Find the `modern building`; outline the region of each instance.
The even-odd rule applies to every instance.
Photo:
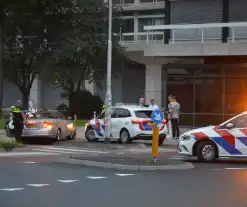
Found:
[[[113,103],[120,102],[137,102],[140,96],[144,96],[148,104],[151,97],[164,108],[167,104],[167,94],[175,94],[181,105],[181,125],[197,125],[216,124],[244,110],[247,103],[247,67],[247,0],[113,0],[114,5],[120,5],[123,9],[122,17],[124,21],[119,39],[129,58],[140,64],[128,66],[120,76],[112,80]],[[59,92],[46,86],[35,83],[32,92],[32,97],[44,107],[53,109],[60,101]],[[86,88],[104,98],[105,92],[93,84],[86,83]],[[38,87],[42,88],[40,95],[35,92]]]

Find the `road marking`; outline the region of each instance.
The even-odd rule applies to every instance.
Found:
[[[87,176],[87,178],[92,179],[103,179],[108,177],[102,177],[98,176],[100,177],[94,176]]]
[[[224,169],[231,170],[247,170],[247,168],[226,168]]]
[[[77,182],[79,180],[57,180],[58,182],[67,183]]]
[[[4,153],[0,153],[0,157],[8,157],[23,156],[28,156],[43,155],[56,155],[56,153],[51,153],[37,152],[33,152],[29,151],[31,152],[14,152]]]
[[[51,184],[25,184],[28,186],[36,187],[40,187],[49,186]]]
[[[180,160],[184,158],[175,157],[171,157],[173,158],[169,158],[167,159]]]
[[[115,173],[115,175],[119,176],[123,176],[121,177],[126,176],[132,176],[137,174],[121,174]]]
[[[118,153],[115,154],[121,155],[125,153],[123,152],[120,152]]]
[[[0,191],[11,191],[9,192],[15,191],[24,190],[24,188],[8,188],[4,189],[0,189]]]
[[[94,156],[98,156],[98,154],[91,154]]]
[[[60,148],[54,147],[42,147],[42,148],[54,150],[60,150],[65,151],[78,152],[91,153],[106,154],[110,152],[100,151],[92,151],[88,150],[76,149]]]
[[[22,163],[29,164],[35,164],[37,162],[30,161],[26,161]]]
[[[84,154],[86,153],[81,153],[71,152],[58,150],[54,150],[42,149],[32,149],[32,150],[44,152],[55,152],[57,154]]]

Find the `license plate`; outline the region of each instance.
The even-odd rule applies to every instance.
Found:
[[[30,125],[26,125],[26,128],[38,128],[37,124],[28,124]]]

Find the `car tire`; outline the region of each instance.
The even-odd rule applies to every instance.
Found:
[[[200,143],[199,143],[196,150],[196,155],[198,160],[201,161],[205,161],[203,162],[207,161],[208,162],[216,160],[218,156],[218,151],[217,147],[213,142],[209,141],[204,141]]]
[[[74,140],[76,137],[76,132],[73,132],[69,137],[68,135],[67,140]]]
[[[98,138],[96,138],[94,129],[92,128],[88,128],[85,133],[85,136],[89,143],[90,142],[94,142],[98,141]]]
[[[120,132],[120,134],[119,143],[126,144],[127,143],[131,143],[132,139],[131,141],[130,135],[127,129],[122,129]]]
[[[61,129],[58,129],[56,135],[55,141],[58,143],[61,141]]]

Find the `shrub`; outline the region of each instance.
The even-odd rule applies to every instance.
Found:
[[[69,107],[68,107],[64,104],[60,104],[57,108],[58,111],[62,112],[65,116],[69,116],[73,117],[74,114],[76,114],[79,120],[80,119],[89,119],[93,117],[93,112],[96,111],[97,115],[101,110],[101,108],[103,103],[100,97],[92,95],[89,91],[85,90],[81,91],[76,91],[71,94],[69,102]]]
[[[2,148],[6,151],[8,152],[13,150],[15,148],[20,147],[24,147],[24,145],[22,143],[10,140],[3,140],[5,141],[0,141],[0,148]]]

